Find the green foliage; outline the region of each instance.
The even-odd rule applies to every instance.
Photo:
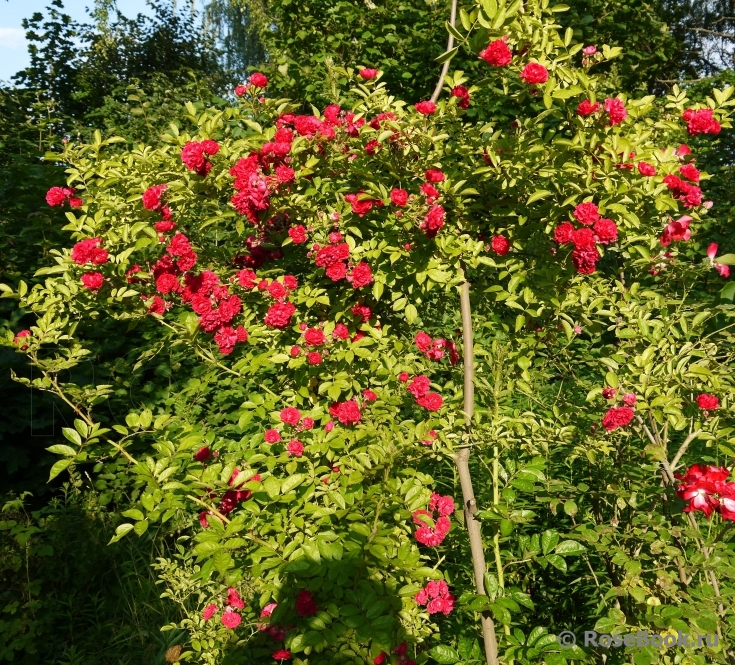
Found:
[[[30,510],[26,504],[31,498],[7,499],[0,513],[0,650],[0,662],[47,663],[131,663],[150,662],[163,665],[165,652],[181,638],[178,634],[159,634],[153,626],[177,617],[175,607],[160,600],[160,593],[150,566],[153,556],[170,554],[161,540],[131,541],[114,549],[105,547],[116,518],[96,505],[91,492],[83,500],[78,490],[67,486],[64,496],[37,510]]]

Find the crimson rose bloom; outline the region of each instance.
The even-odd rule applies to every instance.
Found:
[[[427,376],[421,375],[417,375],[408,386],[407,389],[417,400],[427,394],[430,388],[430,382]]]
[[[237,590],[233,587],[229,587],[228,592],[227,605],[234,608],[240,609],[244,609],[245,605],[244,601],[240,596]]]
[[[317,352],[311,352],[307,354],[307,361],[312,365],[319,365],[322,361],[322,357],[321,353]]]
[[[310,345],[315,346],[322,346],[325,342],[325,338],[324,334],[322,330],[318,328],[310,328],[305,331],[304,336],[305,341]]]
[[[287,446],[287,450],[288,454],[298,457],[302,457],[304,450],[304,444],[296,439],[291,440]]]
[[[445,221],[445,212],[442,206],[438,204],[434,204],[425,216],[421,228],[424,229],[425,233],[428,238],[434,238],[443,226]]]
[[[264,440],[270,444],[274,444],[280,441],[281,439],[280,433],[274,429],[267,429],[264,435]]]
[[[267,326],[281,329],[286,328],[289,324],[292,316],[296,310],[295,306],[291,303],[287,302],[288,303],[276,303],[270,307],[265,317],[264,321]]]
[[[432,338],[428,334],[424,332],[418,332],[414,340],[417,347],[420,351],[424,353],[430,349],[432,342]]]
[[[643,161],[638,164],[638,170],[641,175],[649,177],[655,176],[657,172],[655,166]]]
[[[378,74],[378,70],[371,68],[364,68],[359,71],[360,77],[366,80],[371,80],[375,78]]]
[[[250,81],[251,85],[261,88],[265,88],[268,84],[268,79],[264,74],[256,72],[250,76]]]
[[[435,103],[430,101],[422,101],[414,105],[415,110],[423,115],[430,115],[436,112],[437,107]]]
[[[609,120],[609,125],[613,126],[621,124],[627,116],[627,111],[622,101],[617,98],[607,98],[604,103],[605,110],[608,114]]]
[[[425,173],[425,177],[427,181],[433,183],[440,182],[444,181],[446,177],[444,173],[440,170],[436,169],[428,169]]]
[[[626,406],[625,406],[623,407],[613,407],[609,409],[603,418],[602,424],[605,429],[609,431],[613,431],[618,428],[628,425],[632,420],[634,416],[634,410]]]
[[[510,243],[508,239],[500,235],[494,236],[491,242],[491,246],[494,252],[500,256],[505,256],[508,252],[510,248]]]
[[[345,278],[347,274],[347,265],[341,262],[330,265],[326,270],[326,275],[333,281],[338,281]]]
[[[349,330],[346,325],[342,324],[343,323],[339,323],[335,325],[334,330],[332,334],[333,336],[338,338],[344,340],[348,339],[350,335]]]
[[[690,135],[705,134],[718,134],[721,130],[721,126],[719,122],[714,119],[714,113],[712,109],[708,108],[704,108],[696,111],[692,109],[688,109],[683,113],[682,118],[687,124],[687,129]]]
[[[349,278],[348,278],[352,283],[353,288],[357,289],[374,282],[370,267],[367,263],[361,262],[355,266]]]
[[[596,112],[600,109],[600,102],[594,102],[594,104],[589,100],[584,100],[577,106],[577,113],[579,116],[586,117]]]
[[[408,192],[403,189],[394,188],[390,194],[391,202],[395,205],[402,207],[406,205],[408,198]]]
[[[102,274],[98,272],[90,272],[88,273],[84,273],[81,277],[81,281],[84,287],[94,291],[98,290],[103,286],[104,278]]]
[[[240,625],[241,621],[241,616],[236,612],[229,607],[225,611],[221,617],[221,621],[229,631],[233,629]]]
[[[167,184],[161,184],[159,185],[155,185],[147,189],[142,196],[142,201],[145,208],[151,211],[158,209],[161,203],[161,197],[163,193],[167,188]]]
[[[371,402],[377,400],[377,394],[371,390],[370,389],[366,389],[364,390],[363,391],[363,396],[365,400]]]
[[[603,244],[608,244],[617,240],[618,234],[618,229],[615,223],[609,219],[602,218],[594,225],[593,229],[598,241]]]
[[[302,589],[299,593],[295,606],[296,611],[300,616],[305,617],[312,616],[317,613],[318,609],[314,596],[308,591]]]
[[[718,397],[706,393],[704,394],[700,394],[696,399],[698,405],[701,410],[707,411],[714,410],[719,408],[719,401]]]
[[[534,85],[544,83],[548,81],[548,71],[545,67],[538,63],[531,62],[526,65],[520,74],[520,78],[529,85]]]
[[[208,446],[204,446],[197,451],[194,456],[194,459],[199,462],[203,462],[213,457],[211,450]]]
[[[571,242],[574,231],[573,225],[569,222],[564,222],[555,229],[554,233],[554,237],[555,241],[561,244],[565,244]]]
[[[276,651],[272,655],[273,660],[290,660],[292,656],[290,650],[281,649]]]
[[[599,253],[595,247],[589,248],[575,249],[572,253],[572,260],[575,268],[579,274],[593,274],[596,269],[596,263],[601,258]]]
[[[430,392],[416,400],[418,405],[423,407],[430,411],[436,411],[442,408],[443,404],[443,399],[438,393]]]
[[[361,420],[361,412],[357,403],[353,400],[348,400],[338,405],[337,416],[338,420],[345,425],[355,424]]]
[[[63,205],[67,198],[67,194],[63,188],[56,186],[49,189],[46,195],[46,201],[49,206],[54,207]]]
[[[679,172],[687,179],[694,183],[698,183],[700,179],[700,173],[698,169],[692,164],[685,164],[679,168]]]
[[[202,616],[205,621],[208,621],[217,611],[217,606],[212,603],[207,605],[203,611]]]
[[[288,407],[283,409],[280,413],[280,418],[283,423],[295,426],[300,422],[301,416],[299,409],[292,407]]]
[[[479,53],[479,57],[492,66],[501,67],[506,66],[512,61],[512,54],[506,43],[503,39],[499,39],[490,43],[487,47]]]
[[[22,343],[25,337],[32,337],[30,330],[25,329],[20,331],[14,336],[13,343],[17,345],[17,344],[21,344],[20,349],[24,350],[28,348],[27,344]]]
[[[574,209],[573,215],[578,222],[585,225],[590,226],[600,219],[600,215],[598,211],[598,206],[592,202],[586,202],[577,205]]]

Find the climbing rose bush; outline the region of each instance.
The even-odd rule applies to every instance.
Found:
[[[611,371],[580,400],[521,414],[511,395],[534,397],[529,370],[536,355],[576,348],[585,326],[630,340],[618,321],[641,327],[667,315],[657,293],[691,267],[687,248],[708,213],[691,154],[678,147],[686,133],[715,135],[728,125],[729,89],[698,110],[676,89],[657,118],[654,97],[631,100],[604,89],[570,35],[558,34],[553,8],[481,5],[467,14],[461,42],[487,64],[485,81],[468,81],[460,71],[447,76],[440,101],[391,98],[375,69],[339,72],[350,83],[333,105],[306,115],[297,103],[269,97],[267,77],[254,73],[226,109],[203,109],[192,104],[155,147],[106,156],[114,137],[66,147],[67,187],[52,186],[46,202],[68,210],[69,248],[59,248],[45,283],[22,295],[22,305],[37,316],[36,324],[13,339],[44,375],[33,384],[65,398],[79,415],[51,475],[94,461],[96,473],[129,483],[136,507],[125,511],[115,539],[177,524],[179,554],[157,565],[168,596],[183,609],[189,659],[218,663],[230,649],[262,662],[460,662],[481,658],[475,629],[480,612],[494,619],[506,658],[554,663],[586,656],[578,649],[562,655],[547,627],[523,624],[540,643],[534,656],[511,628],[535,604],[523,570],[568,570],[567,557],[610,554],[610,533],[574,523],[562,541],[555,526],[533,532],[535,513],[517,495],[546,482],[544,504],[573,518],[579,511],[573,498],[583,484],[552,485],[543,472],[552,439],[589,464],[619,447],[627,456],[617,467],[644,464],[631,444],[632,436],[651,440],[650,459],[668,459],[667,436],[685,429],[714,441],[721,430],[719,393],[729,410],[731,390],[722,353],[693,344],[678,361],[674,389],[663,374],[652,380],[654,355],[667,356],[656,368],[668,368],[678,350],[621,348],[598,360]],[[94,343],[94,321],[112,319],[146,341],[137,368],[165,349],[181,358],[175,365],[186,395],[201,390],[210,402],[202,410],[183,405],[171,394],[162,405],[140,403],[120,423],[99,414],[99,405],[116,399],[109,384],[67,385],[58,373],[80,363]],[[732,492],[722,469],[688,472],[677,486],[670,463],[664,487],[689,502],[687,509],[730,520]],[[458,285],[472,286],[480,405],[474,425],[464,418]],[[482,511],[466,499],[450,470],[455,452],[476,445],[483,464],[474,469]],[[655,608],[663,603],[637,568],[628,587],[611,573],[612,594]],[[466,539],[468,519],[485,520],[489,567],[475,577]],[[498,121],[475,123],[469,110],[503,91]],[[614,518],[603,519],[607,506],[589,508],[590,521],[619,524],[622,507],[636,508],[629,492],[616,498]],[[457,626],[466,626],[467,640],[446,645]],[[691,332],[682,304],[677,335]],[[504,366],[498,344],[503,339],[513,362]],[[618,56],[605,46],[596,63]],[[706,605],[717,627],[725,617]],[[686,391],[701,390],[696,407]],[[627,625],[611,608],[608,620]],[[547,338],[544,325],[563,334]],[[613,564],[632,569],[621,555]]]

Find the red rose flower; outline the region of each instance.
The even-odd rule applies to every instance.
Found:
[[[414,107],[418,113],[426,116],[431,115],[436,112],[437,108],[436,103],[429,101],[421,101],[423,102],[415,103]]]
[[[423,353],[424,353],[430,349],[432,342],[432,338],[428,334],[424,332],[418,332],[416,336],[414,341],[418,349]]]
[[[364,390],[363,391],[363,397],[366,401],[371,402],[377,400],[377,394],[371,390],[370,389],[366,389]]]
[[[270,307],[265,317],[264,321],[267,326],[282,329],[288,326],[292,317],[296,310],[295,306],[291,303],[276,303]]]
[[[494,236],[491,242],[491,247],[494,252],[500,256],[505,256],[509,252],[510,246],[510,241],[502,235]]]
[[[574,231],[573,225],[569,222],[564,222],[555,229],[554,233],[554,237],[555,241],[561,244],[565,244],[571,242]]]
[[[497,40],[493,41],[483,50],[479,53],[479,57],[490,65],[492,66],[501,67],[506,66],[512,61],[512,54],[506,43],[502,38]]]
[[[593,103],[589,100],[584,100],[577,106],[577,113],[579,116],[586,117],[598,111],[601,105],[597,101]]]
[[[81,281],[84,287],[91,290],[95,291],[99,290],[103,286],[104,278],[102,274],[98,272],[89,272],[85,273],[81,276]]]
[[[708,411],[715,410],[719,408],[719,398],[713,395],[704,393],[699,395],[696,399],[698,405],[700,409],[704,411]]]
[[[302,457],[304,450],[304,444],[296,439],[292,439],[288,444],[286,448],[288,454],[297,457]]]
[[[314,365],[320,365],[323,359],[321,353],[317,352],[311,352],[307,354],[307,360],[309,364]]]
[[[308,328],[304,334],[304,338],[307,344],[314,346],[322,346],[325,342],[325,338],[324,334],[322,330],[318,328]]]
[[[430,392],[425,395],[417,399],[416,401],[418,405],[423,407],[430,411],[436,411],[442,408],[443,404],[443,398],[438,394],[434,392]]]
[[[366,286],[374,281],[370,267],[367,263],[361,262],[353,268],[351,275],[347,279],[352,282],[353,288],[357,289]]]
[[[545,67],[538,63],[531,62],[526,65],[520,74],[520,78],[529,85],[534,85],[544,83],[548,81],[548,71]]]
[[[264,439],[267,443],[272,444],[278,443],[281,439],[281,436],[278,430],[272,429],[268,429],[264,434]]]
[[[603,418],[602,424],[605,429],[609,431],[613,431],[617,428],[627,426],[633,420],[634,412],[630,407],[625,406],[623,407],[613,407],[609,409]]]
[[[679,172],[688,180],[695,183],[698,183],[700,179],[700,172],[692,163],[683,165],[679,168]]]
[[[408,198],[408,194],[407,190],[394,188],[390,194],[391,202],[395,205],[402,207],[406,205]]]
[[[440,182],[444,181],[446,177],[444,173],[440,170],[436,169],[428,169],[425,173],[425,178],[428,182],[433,183]]]
[[[641,175],[649,177],[654,176],[657,174],[656,168],[652,165],[644,161],[638,163],[638,170]]]
[[[600,219],[600,215],[598,211],[598,206],[592,202],[586,202],[577,205],[574,209],[573,215],[578,222],[585,225],[590,226]]]
[[[607,98],[604,103],[605,111],[607,112],[610,126],[620,125],[627,116],[627,111],[622,101],[617,98]]]
[[[225,611],[221,617],[221,621],[224,626],[229,630],[233,629],[240,625],[241,621],[241,616],[231,608],[229,606]]]
[[[618,234],[618,228],[614,222],[609,219],[602,218],[596,222],[593,228],[597,241],[603,244],[608,244],[617,240]]]
[[[457,103],[458,107],[462,109],[466,109],[469,107],[471,99],[468,89],[465,86],[459,85],[453,88],[451,92],[452,95],[460,100]]]
[[[155,185],[147,189],[142,196],[142,201],[145,208],[152,211],[156,210],[160,207],[162,194],[167,188],[167,184],[162,184],[158,185]]]
[[[696,111],[692,109],[688,109],[683,113],[682,117],[687,123],[687,129],[690,135],[705,134],[719,134],[721,127],[720,123],[714,119],[714,113],[712,109],[708,108],[704,108]]]
[[[256,72],[249,77],[250,84],[254,86],[259,88],[263,88],[267,87],[268,83],[268,79],[264,74]]]
[[[358,72],[360,77],[366,80],[371,80],[377,77],[378,73],[378,70],[371,68],[363,68]]]
[[[280,416],[281,422],[294,426],[298,424],[301,418],[301,413],[298,408],[291,407],[287,407],[280,412]]]

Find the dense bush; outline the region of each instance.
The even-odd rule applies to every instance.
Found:
[[[695,106],[677,88],[664,100],[606,95],[592,69],[619,56],[619,48],[585,49],[554,22],[562,7],[524,7],[518,2],[463,10],[454,32],[460,48],[480,50],[481,79],[474,83],[457,70],[446,78],[445,99],[409,105],[391,96],[378,70],[333,68],[336,79],[355,82],[322,112],[300,116],[300,105],[267,94],[272,84],[260,73],[237,91],[239,103],[221,108],[190,103],[157,145],[120,149],[118,136],[68,143],[57,160],[66,164],[67,181],[48,191],[47,202],[64,213],[74,247],[53,249],[55,265],[37,271],[44,281],[16,297],[37,320],[6,342],[24,350],[41,376],[23,383],[53,394],[77,414],[50,474],[91,474],[102,505],[123,510],[113,543],[125,537],[177,537],[177,551],[155,564],[166,593],[185,617],[164,627],[188,631],[178,658],[211,663],[292,659],[296,662],[562,662],[600,659],[604,648],[560,648],[554,634],[567,630],[717,633],[719,644],[684,651],[691,662],[724,662],[735,627],[727,607],[735,572],[726,521],[735,516],[728,466],[732,454],[730,305],[718,303],[718,284],[735,255],[706,256],[707,204],[697,183],[705,179],[680,143],[688,133],[712,141],[728,123],[730,88]],[[665,646],[631,651],[636,663],[671,662]],[[90,359],[95,375],[64,376]],[[469,110],[482,104],[482,122]]]

